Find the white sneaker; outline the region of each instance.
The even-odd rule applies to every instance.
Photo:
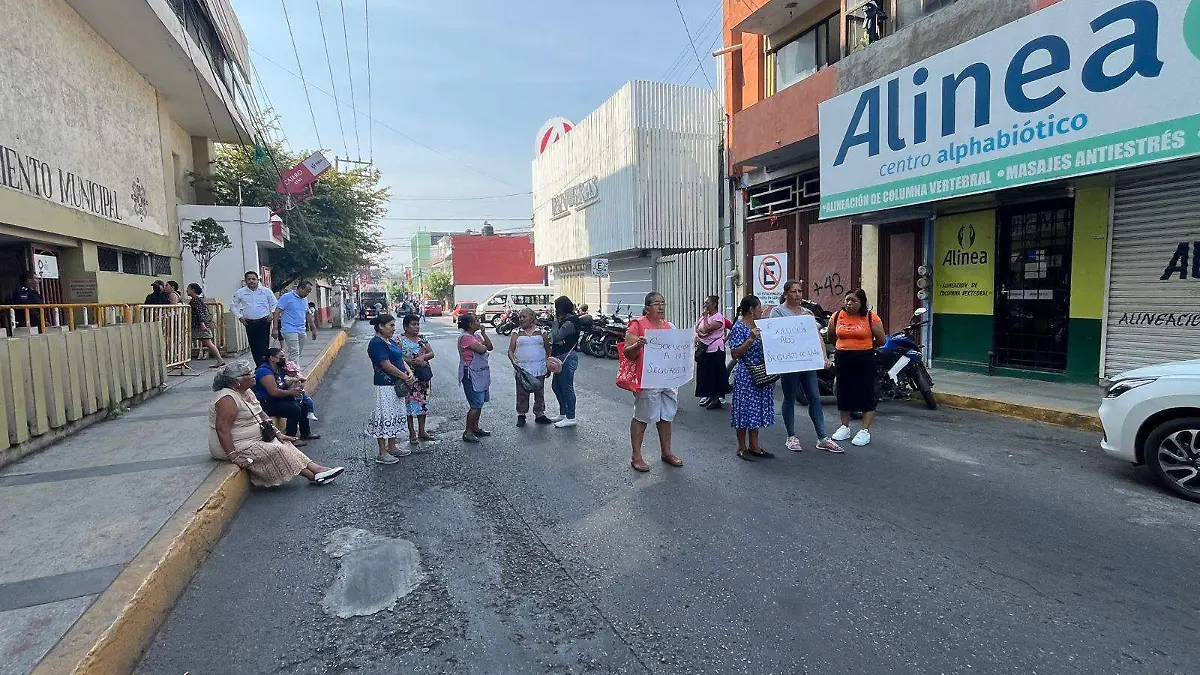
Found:
[[[844,441],[850,439],[853,435],[851,429],[847,426],[844,425],[839,427],[837,431],[832,435],[832,439],[838,441]]]
[[[871,440],[870,432],[866,429],[861,429],[854,437],[852,441],[852,445],[861,447],[869,444]]]
[[[561,415],[547,415],[547,419],[554,423],[556,423],[565,419],[565,417]]]
[[[319,421],[317,416],[316,416],[314,412],[309,412],[307,415],[307,419],[311,421]]]
[[[570,418],[572,419],[562,419],[554,423],[555,428],[565,428],[577,426],[578,423],[576,419]]]
[[[802,444],[799,438],[794,436],[789,436],[786,441],[785,445],[787,449],[793,452],[800,452],[802,449]]]

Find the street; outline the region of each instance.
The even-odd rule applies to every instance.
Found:
[[[1143,472],[1102,456],[1097,435],[963,411],[883,403],[870,446],[837,456],[813,450],[807,415],[796,412],[804,453],[786,452],[781,422],[763,434],[777,460],[739,462],[727,411],[701,411],[689,391],[682,393],[674,445],[686,465],[679,470],[657,461],[655,432],[646,434],[651,474],[636,474],[628,467],[631,397],[613,385],[617,362],[583,358],[576,378],[581,426],[515,428],[507,339],[498,336],[491,397],[482,422],[496,434],[477,447],[458,442],[466,407],[454,376],[454,331],[448,319],[436,319],[425,328],[437,353],[430,425],[443,439],[391,467],[374,464],[374,441],[361,435],[374,401],[366,345],[371,328],[360,323],[317,394],[320,439],[305,449],[316,460],[348,467],[332,487],[314,488],[298,480],[275,490],[255,490],[192,581],[137,670],[142,675],[289,673],[1008,673],[1200,673],[1199,617],[1185,575],[1199,566],[1197,505],[1168,496]],[[837,414],[828,400],[825,419],[832,424]]]

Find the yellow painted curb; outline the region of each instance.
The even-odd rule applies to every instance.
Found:
[[[1045,423],[1085,431],[1102,432],[1103,428],[1098,416],[1029,405],[1006,402],[963,395],[935,392],[935,400],[941,405],[954,408],[979,411],[1017,419]]]
[[[250,483],[247,474],[231,464],[221,464],[214,469],[208,478],[184,503],[36,667],[31,675],[121,675],[133,672],[157,631],[205,557],[212,549],[249,494]],[[310,370],[308,388],[313,391],[347,341],[347,333],[342,329]]]

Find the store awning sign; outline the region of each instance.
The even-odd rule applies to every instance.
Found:
[[[598,178],[593,177],[583,182],[569,188],[552,198],[551,220],[562,218],[572,212],[578,212],[599,201]]]
[[[277,191],[281,194],[298,195],[302,194],[325,172],[332,167],[330,163],[319,150],[311,155],[295,167],[283,173],[277,187]]]
[[[820,104],[821,218],[829,218],[882,210],[1200,155],[1200,0],[1161,0],[1066,0]]]

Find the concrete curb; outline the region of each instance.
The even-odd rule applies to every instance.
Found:
[[[116,675],[132,673],[145,650],[204,559],[214,546],[249,494],[250,484],[247,474],[231,464],[222,464],[215,468],[206,481],[193,493],[88,610],[83,614],[33,671],[31,675]],[[347,340],[347,331],[341,330],[310,370],[307,388],[314,391]]]
[[[1099,416],[1030,405],[1001,401],[950,393],[935,392],[935,400],[941,405],[953,408],[984,412],[1012,418],[1049,424],[1090,432],[1104,432]]]

